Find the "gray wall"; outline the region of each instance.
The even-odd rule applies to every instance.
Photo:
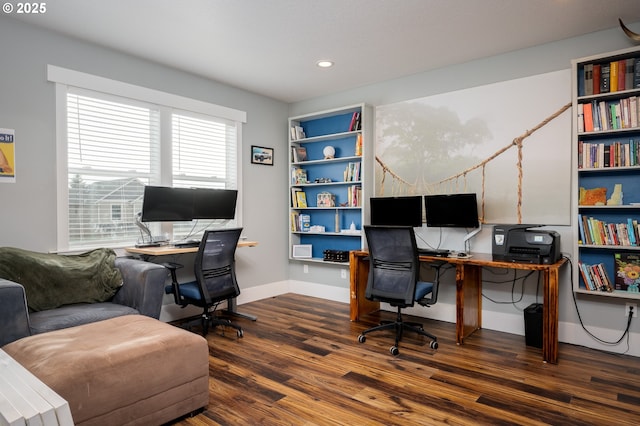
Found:
[[[244,288],[286,280],[288,275],[286,220],[288,215],[286,182],[287,170],[286,144],[288,108],[287,104],[97,46],[52,33],[0,15],[0,52],[3,64],[0,73],[0,127],[16,129],[16,184],[0,184],[0,246],[14,246],[37,251],[56,250],[56,222],[55,101],[54,84],[46,81],[46,65],[50,64],[246,111],[247,121],[243,128],[242,169],[245,236],[260,243],[258,247],[239,250],[239,264],[246,265],[239,274]],[[274,147],[276,155],[273,168],[248,163],[251,144]]]
[[[435,70],[295,103],[290,106],[289,115],[294,116],[360,102],[376,106],[503,81],[556,71],[570,69],[572,59],[635,46],[618,27],[580,37],[560,41],[449,67]],[[541,294],[531,277],[527,282],[523,298],[517,308],[510,304],[495,303],[489,299],[501,301],[512,301],[511,273],[497,270],[484,273],[483,293],[489,298],[483,298],[483,325],[491,327],[491,322],[514,321],[514,313],[522,317],[522,309],[535,301],[542,302]],[[583,320],[590,330],[607,340],[617,340],[625,327],[624,308],[626,300],[578,295],[578,307]],[[570,268],[564,268],[561,279],[560,302],[560,335],[560,340],[592,346],[597,345],[580,327],[573,298]],[[337,276],[335,267],[318,265],[313,265],[308,275],[303,273],[299,264],[291,263],[290,278],[304,281],[314,281],[336,286],[346,285]],[[443,303],[455,304],[454,276],[450,273],[445,278],[445,286],[439,298]],[[562,252],[573,258],[571,226],[553,227],[562,235]],[[474,238],[474,245],[479,251],[490,252],[491,228]],[[640,32],[640,22],[628,25],[633,31]],[[636,321],[631,330],[637,334],[640,330],[640,324]],[[520,286],[516,285],[514,298],[519,299]],[[571,89],[567,87],[567,103],[571,100]],[[558,105],[550,105],[550,113],[555,111]],[[559,178],[566,179],[567,174],[563,173]],[[635,354],[640,354],[637,342]],[[620,350],[620,345],[610,350]]]
[[[239,250],[240,281],[243,289],[290,280],[304,287],[304,282],[347,289],[349,281],[340,275],[345,266],[309,265],[309,273],[304,273],[301,262],[288,262],[287,117],[363,102],[374,106],[569,68],[571,59],[632,46],[618,28],[510,53],[308,100],[290,105],[117,52],[49,32],[0,15],[0,52],[2,59],[0,78],[0,127],[16,129],[16,155],[17,183],[0,185],[0,246],[15,246],[38,251],[54,250],[56,246],[56,227],[55,104],[53,84],[46,81],[46,65],[51,64],[197,99],[247,112],[247,122],[243,127],[243,218],[246,237],[260,241],[259,247]],[[623,299],[578,297],[578,305],[586,325],[610,340],[624,329]],[[562,277],[560,301],[561,340],[595,346],[580,328],[572,297],[570,276],[566,267]],[[521,315],[521,310],[531,301],[539,300],[535,287],[529,280],[524,299],[516,308],[483,300],[484,325]],[[493,299],[511,300],[511,285],[488,282],[511,279],[497,270],[484,284],[485,294]],[[250,144],[276,148],[273,167],[249,165]],[[557,227],[563,238],[563,252],[573,258],[570,227]],[[441,293],[442,304],[455,304],[453,287],[447,286]],[[490,229],[479,235],[474,246],[487,247]],[[640,31],[640,22],[629,25],[634,31]],[[453,274],[447,274],[445,281],[452,283]],[[632,329],[637,335],[640,326],[633,324]]]

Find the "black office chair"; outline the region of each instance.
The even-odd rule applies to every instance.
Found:
[[[235,266],[235,251],[243,228],[212,230],[205,231],[198,250],[194,264],[195,281],[179,284],[175,271],[183,265],[172,263],[163,263],[171,271],[172,283],[164,289],[169,294],[173,292],[175,303],[183,307],[190,305],[198,306],[204,308],[201,316],[203,337],[208,334],[210,324],[214,326],[227,326],[236,329],[238,337],[243,337],[243,332],[241,327],[226,319],[218,318],[215,314],[215,310],[221,302],[239,296],[240,290],[236,279]]]
[[[414,306],[414,301],[424,306],[429,306],[436,303],[437,299],[440,269],[440,265],[434,263],[434,282],[419,281],[420,265],[414,231],[412,227],[396,226],[364,226],[365,234],[369,249],[369,260],[370,264],[367,287],[365,293],[367,299],[376,301],[385,302],[397,308],[396,321],[384,323],[366,330],[359,335],[358,342],[365,343],[367,333],[382,330],[395,330],[395,345],[389,349],[394,356],[399,354],[398,346],[405,330],[409,330],[431,339],[430,346],[433,350],[438,348],[437,338],[423,329],[422,325],[403,321],[401,309]]]

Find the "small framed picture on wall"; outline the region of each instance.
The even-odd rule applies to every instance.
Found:
[[[266,165],[273,165],[273,159],[274,149],[265,147],[255,146],[251,146],[251,163],[255,164]]]

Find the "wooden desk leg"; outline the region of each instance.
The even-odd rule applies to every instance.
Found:
[[[369,267],[369,263],[365,254],[352,251],[350,254],[350,321],[357,321],[365,315],[380,309],[380,303],[371,301],[366,299],[365,295],[368,277]]]
[[[546,269],[543,273],[544,277],[543,314],[543,345],[542,349],[543,355],[543,361],[557,365],[558,359],[558,282],[559,268]]]
[[[481,266],[458,264],[456,266],[456,340],[457,344],[463,344],[464,338],[468,336],[481,327]]]

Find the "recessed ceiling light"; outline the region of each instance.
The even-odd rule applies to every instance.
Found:
[[[331,67],[335,64],[331,61],[327,60],[320,60],[317,62],[317,66],[322,68],[326,68]]]

